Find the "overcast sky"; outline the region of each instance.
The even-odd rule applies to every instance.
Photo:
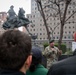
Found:
[[[0,0],[0,12],[5,11],[7,12],[12,4],[13,6],[14,4],[14,9],[16,13],[17,15],[18,13],[18,11],[20,7],[23,7],[24,11],[25,9],[25,14],[29,14],[31,10],[31,0]]]

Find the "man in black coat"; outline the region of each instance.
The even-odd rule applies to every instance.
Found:
[[[46,75],[76,75],[76,56],[72,56],[72,57],[67,58],[52,65],[52,66],[49,70],[48,74]]]

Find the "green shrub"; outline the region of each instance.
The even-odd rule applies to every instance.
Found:
[[[44,48],[45,49],[49,44],[50,43],[45,43],[43,44]]]
[[[60,48],[61,46],[60,50],[62,50],[63,55],[66,51],[66,45],[65,44],[61,44]],[[58,44],[55,44],[56,47],[58,47]]]

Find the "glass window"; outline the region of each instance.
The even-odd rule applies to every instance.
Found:
[[[57,38],[58,40],[58,37]]]
[[[35,31],[35,29],[32,30]]]
[[[42,35],[42,33],[39,34]]]
[[[70,36],[68,36],[68,39],[70,39]]]

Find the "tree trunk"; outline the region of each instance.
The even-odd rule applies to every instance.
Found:
[[[61,49],[60,47],[62,42],[63,34],[63,30],[65,23],[65,22],[67,11],[68,6],[70,2],[68,4],[68,1],[66,1],[65,10],[64,9],[63,19],[60,19],[61,23],[60,36],[58,43],[58,48]],[[61,18],[61,15],[60,16]]]
[[[42,4],[40,4],[41,10],[41,15],[43,19],[44,23],[47,33],[49,41],[50,41],[51,37],[50,39],[50,33],[48,27],[45,16],[42,6]]]
[[[61,45],[63,36],[63,29],[64,25],[61,25],[60,33],[60,37],[58,43],[58,48],[61,49]]]

